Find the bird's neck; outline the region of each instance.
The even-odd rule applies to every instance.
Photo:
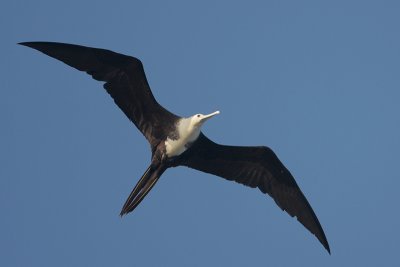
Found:
[[[178,156],[188,149],[195,140],[199,137],[200,133],[200,127],[197,127],[192,123],[191,118],[182,118],[177,122],[176,127],[175,133],[171,136],[169,136],[165,142],[166,152],[168,157]]]

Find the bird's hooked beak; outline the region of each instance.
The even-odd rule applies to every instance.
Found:
[[[207,120],[214,116],[219,114],[220,112],[221,111],[216,111],[212,113],[204,116],[201,120],[200,122],[203,123]]]

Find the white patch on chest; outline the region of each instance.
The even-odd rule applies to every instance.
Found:
[[[187,144],[192,142],[196,140],[198,137],[200,133],[200,127],[193,127],[190,122],[191,122],[191,118],[184,118],[179,121],[177,125],[177,129],[179,137],[177,140],[175,140],[168,138],[165,142],[166,152],[168,157],[172,157],[177,156],[181,154],[188,149],[188,148]]]

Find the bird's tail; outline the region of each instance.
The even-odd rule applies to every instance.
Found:
[[[155,167],[150,165],[140,179],[130,194],[125,203],[120,213],[120,216],[124,216],[123,215],[133,211],[140,203],[145,197],[157,182],[159,178],[166,169],[162,167]]]

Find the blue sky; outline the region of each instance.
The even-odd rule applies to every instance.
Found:
[[[400,4],[396,1],[70,1],[2,1],[0,5],[1,54],[0,141],[0,208],[2,212],[0,223],[0,266],[294,266],[393,266],[398,264],[399,224],[398,208],[400,129],[400,34]],[[219,178],[182,167],[168,170],[135,212],[121,219],[118,214],[128,194],[149,163],[150,153],[147,142],[112,101],[100,84],[88,76],[33,50],[16,45],[17,42],[38,40],[67,42],[109,49],[138,57],[143,61],[149,82],[158,101],[175,113],[183,116],[220,110],[221,114],[204,125],[204,132],[215,141],[226,144],[270,146],[293,174],[318,216],[330,243],[332,255],[328,255],[316,239],[295,220],[279,209],[271,199],[258,191]]]

